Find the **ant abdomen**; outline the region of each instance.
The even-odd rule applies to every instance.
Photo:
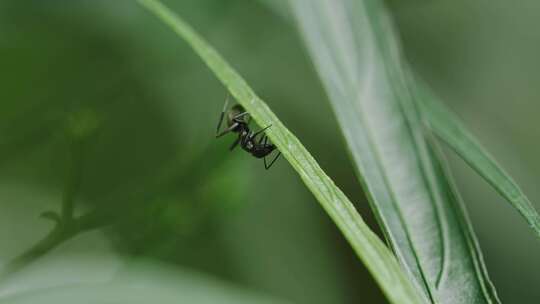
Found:
[[[257,158],[263,158],[273,152],[274,149],[275,151],[275,146],[271,144],[264,144],[262,145],[256,146],[250,151],[253,156]]]

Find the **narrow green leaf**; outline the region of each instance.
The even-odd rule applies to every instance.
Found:
[[[497,303],[498,299],[486,272],[474,234],[458,195],[447,172],[444,161],[436,151],[436,143],[426,134],[414,97],[414,86],[410,86],[407,66],[401,59],[400,49],[390,19],[382,0],[290,0],[300,29],[316,68],[329,96],[362,183],[386,237],[411,279],[432,303]]]
[[[529,200],[518,186],[512,179],[482,147],[474,137],[463,125],[460,120],[437,99],[426,87],[423,86],[418,89],[420,95],[418,99],[421,109],[431,130],[452,149],[480,175],[487,181],[506,199],[517,209],[540,239],[540,217],[539,215]]]
[[[369,229],[348,199],[343,193],[323,171],[314,159],[295,136],[287,129],[268,107],[254,92],[240,75],[204,40],[186,23],[156,0],[137,0],[141,4],[169,26],[192,47],[241,105],[245,107],[258,124],[264,126],[273,125],[266,133],[298,173],[304,182],[339,228],[376,280],[391,303],[424,303],[406,276],[390,251],[374,233]]]

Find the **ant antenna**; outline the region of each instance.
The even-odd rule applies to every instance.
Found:
[[[216,132],[219,132],[221,125],[223,121],[225,112],[228,106],[229,99],[230,95],[228,92],[227,95],[224,106],[220,115],[220,117],[216,130]]]
[[[228,91],[224,106],[222,112],[223,113],[225,112],[228,106],[230,95],[230,94]]]

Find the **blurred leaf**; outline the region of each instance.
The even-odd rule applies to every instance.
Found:
[[[103,271],[97,264],[111,264],[118,263],[114,258],[111,262],[109,257],[104,257],[100,260],[88,261],[81,257],[72,261],[73,265],[54,264],[50,263],[49,267],[42,267],[27,273],[25,277],[19,279],[19,285],[29,284],[31,288],[0,297],[0,303],[4,304],[41,303],[86,303],[90,304],[109,303],[164,303],[193,303],[202,304],[211,303],[215,304],[230,303],[285,303],[285,302],[263,296],[200,274],[185,271],[181,269],[152,262],[138,263],[118,272],[111,279],[103,280],[92,279],[99,271],[93,274],[90,265]],[[73,273],[65,270],[74,265],[89,267],[80,275],[86,279],[73,280]],[[36,284],[32,282],[34,275],[45,279],[48,275],[56,284],[43,284],[50,286],[34,288]]]
[[[445,108],[444,104],[433,95],[427,88],[422,86],[418,90],[418,101],[429,126],[432,131],[450,147],[478,173],[487,181],[506,199],[517,209],[535,232],[538,237],[540,237],[540,217],[531,203],[519,187],[512,179],[483,148],[469,131],[464,127],[459,119],[449,110]]]
[[[278,15],[287,20],[288,19],[289,20],[293,18],[289,9],[288,2],[288,0],[258,0],[274,11],[274,13]]]
[[[392,254],[375,234],[370,230],[342,191],[338,189],[296,137],[282,124],[261,99],[257,96],[240,75],[205,41],[187,24],[158,1],[152,0],[138,0],[141,4],[174,30],[181,38],[185,39],[236,99],[249,112],[259,125],[265,126],[272,125],[267,134],[278,147],[285,157],[300,175],[302,179],[340,229],[372,274],[392,303],[419,303],[423,302],[413,286],[402,271]]]
[[[372,207],[385,234],[400,261],[405,267],[410,278],[432,303],[488,303],[499,302],[487,275],[473,231],[457,194],[445,169],[443,160],[438,156],[434,142],[425,137],[423,126],[408,84],[407,69],[402,61],[399,46],[393,30],[393,26],[382,1],[372,0],[359,1],[347,0],[297,0],[291,2],[303,37],[334,108],[362,184],[372,203]]]

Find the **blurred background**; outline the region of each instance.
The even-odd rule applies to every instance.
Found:
[[[281,159],[267,172],[261,162],[240,151],[228,152],[233,136],[214,139],[215,127],[227,92],[182,40],[132,1],[74,0],[4,0],[0,2],[0,263],[3,269],[48,234],[55,223],[39,216],[46,211],[60,211],[65,194],[73,193],[77,215],[90,215],[93,229],[78,234],[0,281],[0,300],[22,303],[50,300],[54,303],[84,299],[97,304],[105,298],[161,302],[177,298],[191,303],[386,303],[378,287],[287,162]],[[518,182],[539,210],[540,188],[535,184],[540,177],[540,125],[537,117],[540,112],[540,68],[539,1],[523,0],[516,3],[501,0],[403,1],[389,0],[408,60]],[[379,231],[357,181],[328,102],[292,23],[261,2],[244,0],[163,1],[187,20],[222,53],[302,142],[348,196],[372,228]],[[540,245],[519,215],[451,151],[446,151],[477,232],[489,271],[503,303],[540,303]]]

